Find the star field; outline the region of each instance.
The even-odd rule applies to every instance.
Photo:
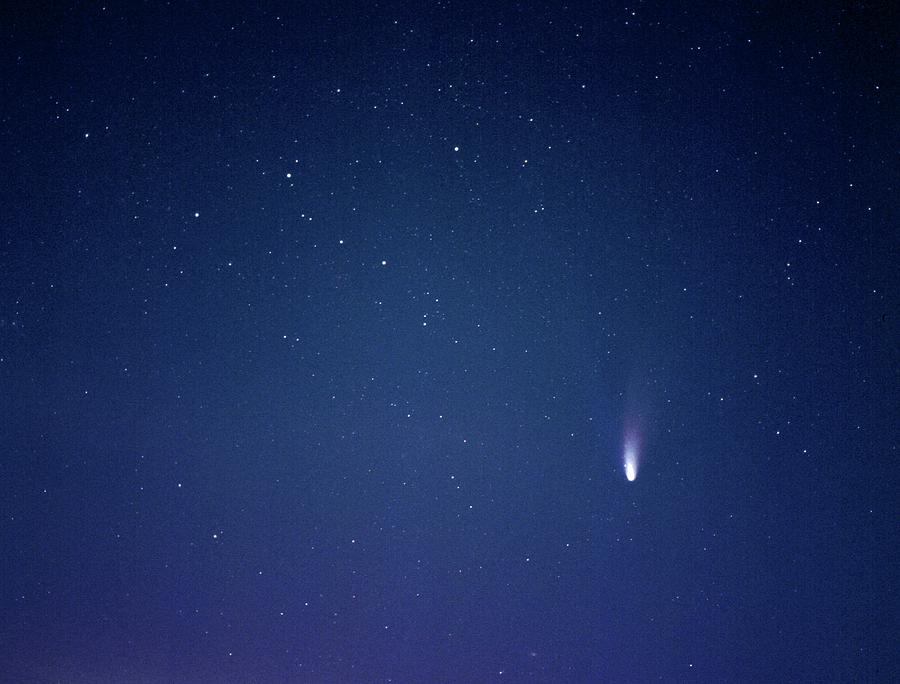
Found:
[[[0,680],[14,682],[797,682],[897,680],[898,331],[896,10],[880,5],[435,3],[89,4],[7,7],[0,13],[0,146]]]

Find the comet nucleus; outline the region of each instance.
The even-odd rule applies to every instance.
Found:
[[[636,478],[636,465],[634,461],[626,458],[625,464],[625,468],[626,478],[630,481],[634,481]]]
[[[624,447],[624,454],[623,456],[625,473],[628,481],[634,481],[637,476],[639,457],[639,441],[636,435],[626,435]]]

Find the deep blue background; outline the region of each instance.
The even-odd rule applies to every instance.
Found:
[[[874,3],[636,3],[599,5],[387,3],[25,4],[0,14],[0,677],[9,682],[752,682],[894,681],[898,680],[898,277],[896,12]],[[623,477],[623,432],[632,424],[642,441],[637,481]]]

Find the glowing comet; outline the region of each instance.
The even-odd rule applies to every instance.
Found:
[[[636,470],[636,463],[631,457],[626,457],[625,465],[625,469],[626,477],[628,481],[635,481],[637,473]]]
[[[633,482],[637,476],[639,461],[639,440],[636,433],[626,434],[624,446],[624,457],[623,455],[625,473],[626,477],[629,482]]]

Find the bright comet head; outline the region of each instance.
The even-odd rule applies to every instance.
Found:
[[[638,462],[639,458],[638,453],[638,441],[635,435],[626,437],[624,448],[624,465],[626,477],[629,482],[633,481],[637,478]]]
[[[630,460],[626,460],[625,465],[625,469],[626,477],[628,481],[634,481],[636,478],[636,465],[634,461]]]

